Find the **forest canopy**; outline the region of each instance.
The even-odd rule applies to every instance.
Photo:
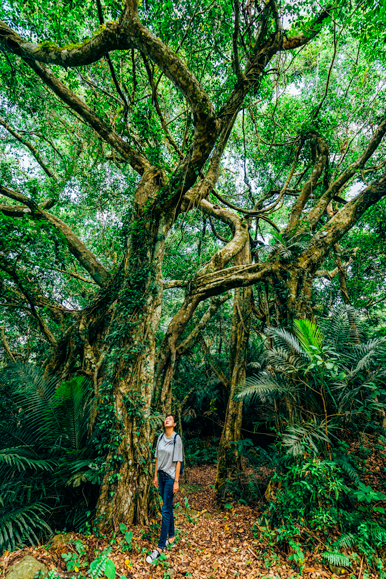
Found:
[[[326,459],[333,460],[332,430],[349,428],[343,419],[329,426],[331,416],[357,412],[365,420],[385,428],[383,377],[385,320],[386,230],[386,6],[377,0],[327,2],[280,0],[118,1],[114,0],[6,0],[0,7],[0,308],[2,369],[0,418],[8,432],[4,448],[18,446],[9,432],[18,427],[17,408],[26,415],[22,440],[39,445],[43,463],[39,466],[23,445],[20,461],[37,472],[67,453],[62,466],[68,480],[89,489],[93,520],[103,530],[120,523],[148,523],[154,502],[151,481],[152,448],[166,412],[176,411],[181,430],[219,434],[216,487],[220,499],[230,490],[227,481],[242,464],[230,451],[250,432],[275,428],[290,453],[321,452]],[[55,497],[55,506],[66,505],[65,488]],[[37,412],[47,412],[36,439]],[[37,397],[43,391],[49,403],[44,411]],[[44,518],[43,505],[30,516]]]

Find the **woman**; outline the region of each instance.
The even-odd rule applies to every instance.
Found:
[[[147,563],[151,563],[159,557],[166,545],[175,546],[175,536],[173,506],[173,496],[179,489],[179,478],[183,456],[183,450],[182,441],[179,435],[174,432],[176,421],[173,414],[169,414],[166,418],[164,424],[165,432],[159,436],[156,449],[156,457],[154,486],[158,488],[163,501],[161,536],[157,547],[146,559]]]

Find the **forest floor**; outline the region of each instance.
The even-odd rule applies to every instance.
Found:
[[[161,518],[153,520],[149,527],[133,526],[127,529],[133,533],[130,548],[124,539],[124,532],[105,537],[91,534],[87,536],[76,533],[55,536],[47,545],[26,548],[10,553],[6,552],[0,559],[0,578],[5,577],[8,568],[27,554],[33,555],[50,569],[57,569],[57,574],[64,578],[85,575],[89,564],[95,557],[97,553],[110,546],[111,550],[109,557],[115,565],[117,579],[123,576],[128,579],[160,579],[189,577],[195,579],[211,579],[223,577],[250,579],[288,579],[302,576],[308,579],[342,577],[375,579],[379,576],[368,569],[364,575],[365,566],[352,567],[350,572],[340,569],[334,571],[320,562],[321,553],[326,549],[324,542],[326,538],[322,531],[313,531],[315,540],[313,552],[305,551],[305,563],[300,575],[300,570],[291,559],[290,549],[274,544],[270,546],[261,537],[256,522],[261,513],[261,508],[244,505],[226,505],[225,510],[219,510],[216,501],[214,487],[216,466],[196,466],[188,471],[187,480],[181,487],[181,491],[175,498],[175,509],[177,540],[176,548],[165,552],[166,557],[156,565],[149,566],[145,561],[146,556],[155,546],[159,535]],[[368,456],[366,472],[363,472],[364,480],[375,488],[382,483],[384,454],[377,451]],[[73,553],[79,567],[68,571],[68,555]],[[371,441],[367,438],[366,447],[375,449]],[[82,555],[78,557],[79,549],[80,543]]]

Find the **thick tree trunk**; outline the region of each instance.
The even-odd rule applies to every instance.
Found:
[[[161,218],[158,223],[150,223],[144,236],[142,227],[138,236],[134,227],[125,267],[125,279],[114,310],[115,318],[105,339],[110,350],[106,355],[104,399],[110,396],[110,404],[114,411],[114,424],[106,470],[97,507],[98,526],[108,529],[122,521],[148,523],[149,511],[151,507],[152,451],[155,433],[150,417],[154,400],[155,338],[160,318],[162,299],[162,267],[165,237],[170,225],[170,219]]]
[[[154,408],[154,382],[156,334],[160,318],[163,292],[162,273],[165,240],[173,218],[167,214],[150,215],[143,209],[152,193],[157,191],[158,185],[157,174],[148,176],[143,187],[138,187],[125,259],[115,277],[107,287],[102,289],[96,301],[82,313],[81,319],[70,328],[59,344],[48,368],[67,377],[75,372],[88,375],[92,379],[94,390],[94,402],[91,414],[91,429],[100,421],[105,438],[103,449],[108,451],[95,522],[100,528],[106,531],[122,522],[129,523],[135,520],[147,524],[151,507],[152,451],[155,433],[153,421],[149,420]]]
[[[229,394],[224,425],[219,445],[216,480],[215,486],[218,499],[223,499],[226,491],[226,480],[233,477],[235,473],[240,472],[242,467],[241,460],[236,451],[232,446],[233,442],[241,439],[242,414],[242,402],[235,400],[236,388],[245,384],[246,372],[246,360],[252,305],[252,288],[249,286],[244,288],[237,288],[235,292],[232,323],[230,362],[230,373]],[[251,263],[250,244],[246,244],[243,249],[235,258],[235,265],[246,265]]]

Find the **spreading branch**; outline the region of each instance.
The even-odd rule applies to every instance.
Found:
[[[355,174],[356,172],[361,170],[377,148],[381,142],[386,132],[386,117],[385,117],[374,133],[365,150],[356,161],[355,161],[331,184],[329,186],[316,205],[311,209],[306,218],[307,225],[312,229],[316,226],[331,200],[333,199],[346,184]]]
[[[280,50],[282,51],[286,51],[301,47],[308,43],[312,39],[320,32],[322,23],[331,16],[331,11],[334,5],[329,5],[320,13],[318,17],[309,29],[307,33],[301,33],[292,37],[288,38],[287,37],[283,38],[282,44]]]
[[[34,60],[24,60],[30,66],[42,80],[57,96],[73,110],[79,114],[96,132],[101,137],[116,151],[124,158],[128,160],[135,171],[137,171],[142,176],[144,172],[152,167],[145,157],[132,147],[125,141],[106,123],[101,120],[89,106],[67,87],[56,77],[52,73],[46,66],[41,64]]]
[[[199,338],[200,335],[217,312],[221,305],[227,301],[232,297],[232,293],[226,293],[223,295],[218,297],[212,298],[210,306],[202,317],[198,324],[196,324],[194,328],[185,340],[182,341],[177,347],[177,354],[182,355],[186,354],[195,344]]]
[[[16,363],[16,360],[10,349],[5,335],[4,328],[2,327],[0,327],[2,342],[6,353],[12,362]]]
[[[386,196],[386,172],[375,181],[367,187],[355,197],[349,201],[313,236],[307,248],[303,253],[300,263],[301,267],[309,268],[312,272],[318,265],[327,255],[330,250],[355,224],[368,208],[374,205],[381,199]]]
[[[57,343],[55,338],[43,317],[36,308],[38,304],[36,302],[32,293],[21,280],[14,266],[9,263],[0,255],[0,268],[9,275],[20,290],[29,304],[31,313],[36,320],[43,334],[51,345],[56,349]]]
[[[54,226],[64,237],[71,253],[88,272],[96,283],[101,286],[105,285],[110,281],[111,277],[109,273],[97,259],[94,255],[81,241],[67,225],[57,217],[46,211],[40,206],[37,206],[32,200],[18,192],[12,190],[6,187],[0,185],[0,194],[1,194],[21,203],[31,210],[27,213],[23,213],[35,218],[43,218]]]
[[[53,171],[46,165],[38,151],[34,145],[14,129],[12,128],[10,124],[0,117],[0,124],[16,139],[22,144],[29,149],[35,159],[45,172],[50,178],[57,179],[55,172]]]
[[[318,183],[320,177],[328,161],[328,147],[324,138],[315,133],[310,133],[304,137],[309,138],[315,145],[317,149],[317,157],[310,176],[304,185],[292,209],[287,228],[287,231],[291,231],[298,225],[300,217],[307,202]]]

